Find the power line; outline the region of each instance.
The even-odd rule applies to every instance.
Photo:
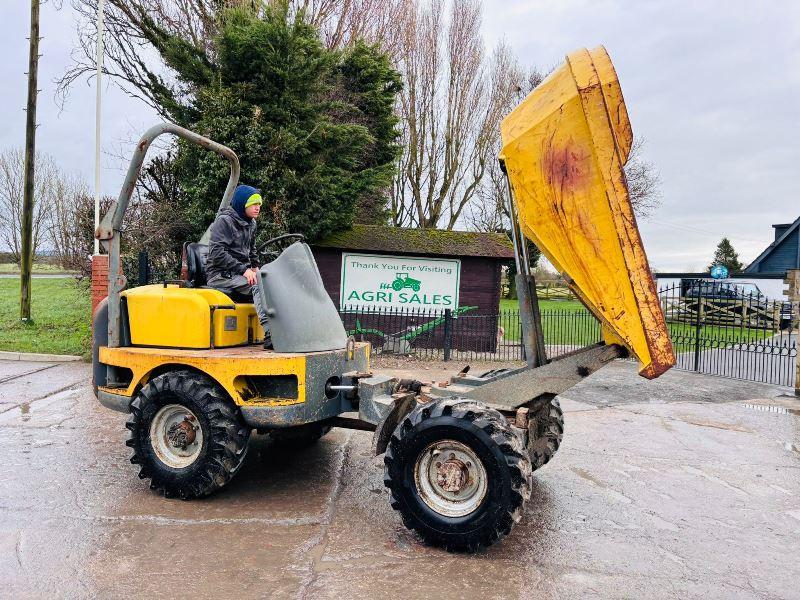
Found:
[[[648,224],[652,223],[690,232],[718,237],[717,236],[735,237],[738,241],[742,241],[760,244],[764,244],[765,242],[763,238],[758,240],[751,238],[743,237],[739,235],[731,236],[726,236],[722,231],[712,231],[708,230],[662,220],[651,219],[647,221]]]

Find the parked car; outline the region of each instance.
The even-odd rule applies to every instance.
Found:
[[[710,281],[706,280],[692,280],[684,282],[684,297],[696,297],[726,299],[733,299],[759,301],[766,302],[766,299],[756,284],[749,282]]]

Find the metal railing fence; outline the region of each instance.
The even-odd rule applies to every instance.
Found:
[[[360,340],[371,342],[375,353],[411,356],[423,359],[448,360],[523,361],[524,353],[520,334],[521,323],[519,310],[504,310],[490,313],[479,311],[472,307],[440,311],[387,308],[357,308],[345,307],[340,312],[346,331]],[[546,310],[541,311],[548,356],[557,356],[600,341],[600,325],[588,310]]]
[[[798,305],[780,300],[772,300],[757,291],[733,283],[690,280],[677,285],[662,287],[658,292],[677,360],[676,368],[703,373],[784,386],[795,386],[798,330]]]
[[[676,368],[720,376],[785,386],[795,386],[799,307],[786,302],[769,300],[759,293],[743,293],[735,288],[707,286],[687,287],[685,284],[662,288],[658,293],[676,356]],[[425,359],[472,361],[523,361],[524,351],[520,337],[520,317],[518,309],[487,313],[464,306],[458,311],[429,311],[369,308],[346,308],[340,312],[347,331],[358,339],[370,341],[378,354],[387,353]],[[566,301],[561,309],[541,309],[543,328],[548,357],[553,358],[601,340],[600,324],[589,311]]]
[[[680,284],[659,288],[658,295],[677,359],[676,368],[720,376],[785,386],[796,386],[797,344],[800,306],[783,301],[770,300],[756,290],[733,282],[718,282],[703,280],[683,280]],[[420,310],[372,307],[368,308],[344,307],[340,314],[348,334],[372,343],[375,354],[391,354],[431,360],[486,361],[524,361],[524,351],[520,337],[521,324],[519,310],[486,311],[466,305],[455,310]],[[601,341],[600,325],[594,315],[576,302],[568,300],[555,309],[548,307],[540,310],[548,358],[552,358]],[[156,282],[175,276],[153,266],[144,252],[138,257],[130,256],[126,269],[131,285]],[[549,291],[553,299],[570,296],[555,284]]]

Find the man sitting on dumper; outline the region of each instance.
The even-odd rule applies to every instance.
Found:
[[[212,226],[206,265],[206,270],[208,286],[233,297],[237,301],[236,295],[252,300],[265,333],[264,348],[271,348],[271,339],[267,315],[261,299],[257,276],[259,267],[256,246],[257,217],[259,216],[262,199],[259,189],[246,185],[238,185],[234,193],[230,205],[219,212]]]

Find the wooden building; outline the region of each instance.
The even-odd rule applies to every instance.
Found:
[[[441,315],[447,307],[460,318],[460,331],[469,319],[473,326],[469,335],[459,335],[453,347],[472,350],[495,351],[501,288],[501,267],[513,260],[513,246],[506,234],[388,227],[371,225],[355,225],[350,229],[311,244],[326,289],[337,307],[345,313],[358,311],[360,323],[366,328],[364,312],[407,313],[416,309],[428,315]],[[430,337],[427,343],[438,344],[442,328],[438,326],[436,335]],[[362,272],[352,276],[353,266],[360,267]],[[360,287],[352,283],[355,276],[359,279]]]
[[[326,289],[336,305],[340,307],[342,256],[348,252],[356,252],[368,255],[421,257],[458,259],[462,265],[459,289],[459,306],[477,306],[476,311],[484,314],[495,313],[499,310],[501,266],[513,260],[513,248],[507,235],[500,233],[492,233],[399,228],[369,225],[356,225],[351,229],[311,244]]]
[[[777,224],[773,225],[774,233],[774,241],[749,265],[743,271],[752,276],[763,275],[767,274],[785,276],[788,271],[800,269],[800,217],[792,223]]]
[[[751,291],[776,301],[799,302],[800,298],[793,283],[800,278],[800,217],[792,223],[776,224],[772,226],[774,230],[774,240],[765,248],[761,254],[740,273],[733,273],[724,281],[742,286],[747,286],[747,294]],[[710,273],[656,273],[659,288],[666,288],[683,285],[688,280],[711,280]]]

